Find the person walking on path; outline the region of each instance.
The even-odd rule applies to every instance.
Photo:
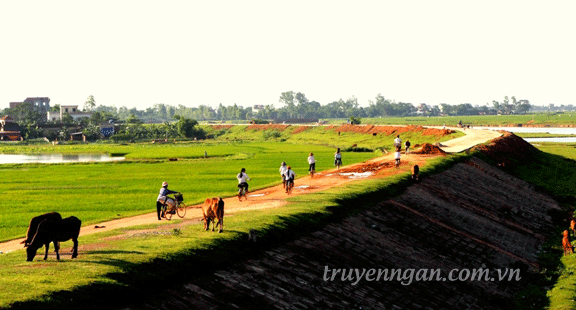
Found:
[[[311,152],[308,158],[309,168],[309,173],[311,176],[311,178],[313,178],[315,171],[315,159],[313,153]]]
[[[400,138],[398,134],[397,136],[394,140],[394,146],[396,147],[400,146],[401,147],[402,140]]]
[[[397,147],[396,145],[396,149],[394,157],[395,159],[395,165],[397,168],[400,164],[401,154],[401,147],[399,144]]]
[[[334,154],[335,162],[334,160],[334,165],[337,166],[337,170],[342,164],[342,156],[340,152],[340,148],[338,148],[336,153]]]
[[[409,150],[411,145],[410,141],[407,139],[405,143],[405,154],[409,154]]]

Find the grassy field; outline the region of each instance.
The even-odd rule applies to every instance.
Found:
[[[125,145],[101,144],[41,145],[0,145],[0,153],[98,153],[121,154],[130,160],[118,162],[98,163],[42,164],[16,164],[0,165],[2,176],[0,183],[0,192],[12,202],[9,207],[0,209],[0,242],[24,236],[30,219],[34,216],[53,211],[60,212],[64,217],[73,215],[81,219],[85,225],[154,211],[156,198],[162,182],[167,181],[172,189],[183,193],[187,204],[201,203],[208,197],[218,196],[227,197],[235,194],[237,182],[235,175],[244,167],[252,180],[250,184],[252,189],[263,188],[280,183],[278,168],[282,161],[286,161],[299,177],[307,175],[307,156],[312,151],[317,161],[316,170],[321,171],[333,168],[333,155],[336,147],[350,147],[353,141],[362,141],[358,146],[375,148],[392,143],[392,137],[350,133],[340,136],[331,130],[317,129],[320,133],[316,133],[312,130],[297,134],[286,131],[278,137],[264,141],[264,132],[245,130],[245,126],[238,126],[227,135],[220,136],[217,141],[162,144],[140,143]],[[343,152],[343,161],[345,165],[363,161],[381,155],[377,152]],[[413,137],[417,140],[433,142],[439,139],[433,136]],[[178,161],[168,161],[169,158],[178,158]],[[208,158],[203,158],[206,151]],[[451,138],[447,136],[440,140]]]
[[[59,212],[64,216],[74,215],[87,224],[97,223],[106,220],[151,212],[155,211],[155,203],[162,181],[166,181],[170,184],[169,188],[183,193],[187,204],[194,204],[202,202],[208,197],[234,195],[237,183],[236,175],[243,166],[252,180],[250,184],[253,189],[261,188],[276,184],[280,181],[278,170],[281,162],[285,161],[292,165],[298,176],[306,175],[308,151],[312,151],[316,154],[318,172],[333,167],[333,148],[273,142],[254,142],[250,143],[222,145],[216,147],[188,145],[189,153],[204,153],[213,154],[224,148],[231,154],[227,156],[191,159],[182,159],[177,161],[157,160],[139,160],[107,163],[2,165],[0,169],[3,177],[0,181],[3,195],[13,197],[13,208],[1,208],[0,213],[0,241],[22,236],[25,232],[29,221],[33,216],[53,211]],[[362,161],[374,157],[376,153],[350,153],[343,155],[348,164]],[[166,146],[150,149],[146,144],[146,150],[159,156],[168,153],[171,158],[175,152],[166,151]]]
[[[520,115],[486,115],[464,116],[419,117],[399,117],[377,118],[362,118],[362,124],[395,125],[407,125],[405,124],[415,125],[456,126],[460,120],[464,124],[469,124],[473,126],[517,126],[518,124],[527,125],[542,126],[549,125],[553,127],[555,126],[576,125],[576,112],[566,112],[564,113],[539,113]],[[340,124],[347,121],[346,119],[332,119],[327,121],[332,124]]]
[[[92,249],[75,260],[64,259],[56,263],[53,258],[46,262],[29,263],[24,261],[23,253],[13,252],[0,256],[0,287],[10,287],[10,290],[0,290],[0,309],[10,305],[16,308],[68,308],[83,307],[88,300],[92,308],[104,307],[114,300],[128,300],[134,296],[151,293],[159,287],[169,286],[211,268],[218,268],[220,264],[242,256],[250,256],[244,242],[250,229],[256,229],[259,233],[261,247],[292,239],[353,212],[358,206],[357,202],[360,198],[366,205],[400,193],[408,184],[407,172],[392,178],[362,181],[340,188],[304,196],[291,197],[292,203],[282,208],[240,212],[227,219],[227,227],[234,227],[221,234],[202,231],[201,224],[174,229],[164,223],[142,227],[134,227],[80,237],[81,245],[91,245]],[[465,157],[434,158],[422,171],[423,176],[444,169]],[[114,238],[119,235],[149,228],[166,226],[155,233],[139,233],[127,238]],[[71,241],[61,245],[67,250],[71,245]],[[107,298],[94,298],[94,296],[107,296]],[[193,266],[202,266],[201,271]]]
[[[25,251],[16,251],[0,255],[0,286],[10,290],[0,290],[0,307],[46,308],[82,307],[89,301],[95,308],[100,303],[107,303],[108,298],[93,299],[94,296],[115,295],[108,300],[125,300],[194,275],[197,271],[193,266],[203,266],[203,271],[245,253],[242,246],[249,229],[258,229],[264,244],[295,237],[346,214],[358,207],[357,200],[368,203],[394,195],[407,186],[407,173],[389,179],[362,181],[346,187],[315,194],[290,198],[294,202],[285,208],[240,212],[227,219],[227,230],[222,234],[204,233],[199,224],[175,228],[163,222],[145,227],[134,227],[80,237],[80,243],[91,248],[77,260],[66,259],[56,262],[52,256],[48,261],[25,262]],[[305,175],[307,166],[306,158],[310,151],[315,153],[318,171],[332,168],[334,147],[341,144],[343,148],[352,141],[364,139],[363,134],[349,134],[336,141],[337,133],[327,134],[324,144],[309,141],[315,133],[303,140],[282,136],[264,142],[259,138],[248,141],[256,132],[246,134],[246,139],[215,143],[187,143],[172,145],[137,144],[117,147],[132,161],[104,163],[2,165],[2,192],[14,198],[14,208],[1,208],[0,213],[0,239],[5,240],[23,236],[31,216],[58,210],[64,217],[74,215],[80,218],[84,225],[110,219],[155,211],[155,200],[162,181],[168,181],[172,189],[183,192],[187,203],[202,202],[206,197],[234,195],[237,183],[235,176],[244,166],[253,180],[250,184],[254,188],[265,187],[279,183],[278,168],[281,161],[286,161],[294,167],[299,176]],[[117,152],[113,145],[90,145],[26,146],[26,151],[47,149],[51,152]],[[422,174],[431,173],[453,163],[461,157],[437,158],[423,169]],[[381,154],[377,152],[345,152],[343,156],[345,164],[363,161]],[[393,138],[388,136],[372,137],[361,145],[385,146]],[[154,227],[166,227],[153,233],[140,232],[129,238],[114,238],[119,235]],[[62,244],[64,253],[71,246],[71,241]],[[138,153],[153,154],[139,159]],[[165,160],[173,157],[181,158],[176,161]],[[210,157],[203,158],[205,149]],[[426,137],[422,141],[436,138]]]

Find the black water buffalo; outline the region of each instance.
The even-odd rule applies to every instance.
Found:
[[[76,258],[78,254],[78,238],[81,226],[81,220],[73,216],[59,220],[44,220],[39,224],[35,235],[27,248],[27,261],[32,261],[34,258],[38,249],[44,245],[45,247],[45,255],[44,260],[47,259],[50,241],[54,243],[55,250],[58,260],[60,259],[59,252],[59,242],[63,242],[72,239],[74,244],[73,249],[72,258]]]
[[[21,242],[26,247],[30,244],[35,235],[37,231],[38,226],[42,221],[47,220],[61,220],[62,218],[60,214],[56,212],[50,212],[52,213],[48,213],[34,217],[31,219],[26,236],[25,240]]]

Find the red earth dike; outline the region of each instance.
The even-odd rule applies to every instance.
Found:
[[[247,248],[260,253],[252,258],[231,260],[227,268],[192,278],[185,284],[164,290],[155,295],[146,296],[123,309],[395,309],[513,309],[514,295],[527,287],[526,280],[540,268],[537,258],[543,243],[555,227],[551,214],[562,211],[556,201],[539,191],[534,186],[474,157],[468,161],[412,184],[400,195],[376,204],[366,204],[363,210],[340,221],[329,224],[318,230],[270,249],[259,249],[259,243],[246,243]],[[512,135],[507,135],[483,149],[492,152],[503,151],[513,157],[530,150]],[[471,279],[471,274],[480,270],[488,271]],[[506,271],[506,278],[499,278]]]
[[[410,132],[418,132],[424,135],[435,135],[440,137],[446,135],[448,135],[455,132],[453,130],[443,129],[425,128],[421,126],[388,126],[366,125],[357,125],[345,124],[347,125],[335,126],[330,126],[327,128],[339,132],[350,132],[370,134],[398,135],[403,133]]]

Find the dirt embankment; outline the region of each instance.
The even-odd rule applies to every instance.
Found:
[[[478,159],[474,158],[439,174],[427,177],[410,187],[401,195],[370,207],[340,222],[331,224],[307,236],[264,251],[255,259],[232,262],[228,268],[193,279],[187,284],[156,296],[152,296],[123,309],[233,309],[309,309],[510,309],[514,294],[523,288],[525,283],[516,280],[515,275],[523,279],[537,268],[537,255],[547,235],[555,227],[550,214],[560,210],[558,204],[551,198],[535,190],[532,185]],[[512,157],[529,151],[511,135],[507,135],[484,150],[499,155],[500,150]],[[458,275],[464,276],[478,269],[491,271],[480,280],[459,280]],[[424,279],[436,270],[440,273],[438,277]],[[375,270],[370,276],[358,276],[364,271]],[[497,270],[507,274],[505,279],[500,279]],[[388,280],[382,274],[387,269]],[[348,273],[357,269],[360,274]],[[400,271],[393,276],[393,270]]]
[[[503,132],[502,136],[493,140],[489,143],[484,145],[480,145],[473,148],[472,151],[479,151],[500,165],[510,164],[511,160],[515,160],[524,162],[531,159],[538,150],[528,142],[510,132]]]
[[[454,133],[455,131],[449,129],[445,129],[425,128],[421,126],[389,126],[367,125],[357,125],[345,124],[347,125],[335,126],[329,126],[325,129],[331,129],[338,132],[350,132],[370,134],[398,135],[408,132],[417,132],[423,135],[434,135],[440,137]]]
[[[355,125],[348,124],[339,126],[333,125],[324,127],[327,130],[333,130],[337,132],[351,132],[367,134],[377,134],[392,135],[401,134],[409,132],[417,132],[423,135],[431,136],[432,135],[440,137],[454,133],[456,131],[449,129],[425,128],[421,126],[391,126],[369,125]],[[246,130],[274,130],[283,131],[292,126],[292,125],[280,124],[253,124],[246,126]],[[294,134],[305,131],[313,127],[311,126],[302,125],[300,126],[293,126],[297,128],[291,133]],[[229,129],[235,125],[210,125],[215,129]]]

